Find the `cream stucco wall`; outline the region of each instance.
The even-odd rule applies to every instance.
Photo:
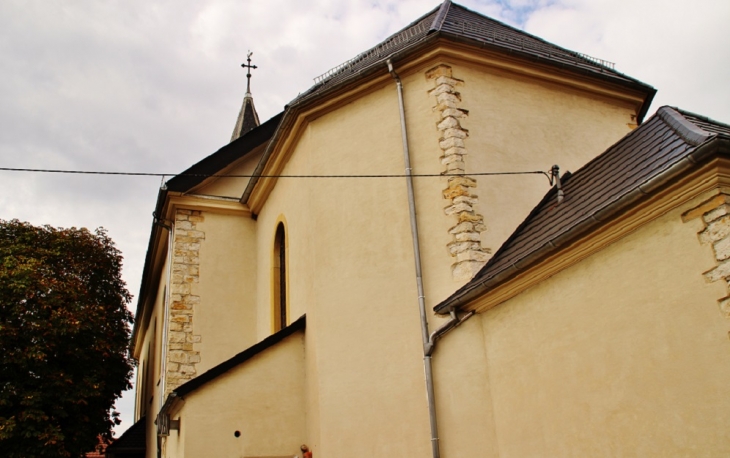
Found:
[[[431,453],[423,376],[421,343],[405,183],[403,179],[383,178],[375,179],[279,179],[257,218],[257,330],[259,340],[271,332],[271,260],[276,224],[283,219],[287,227],[290,318],[306,313],[311,332],[306,351],[308,372],[317,375],[308,388],[309,438],[316,454],[327,456],[417,456]],[[468,149],[469,170],[523,170],[534,157],[543,159],[529,168],[548,169],[553,162],[581,165],[629,130],[630,110],[621,102],[607,100],[587,93],[525,79],[515,83],[495,73],[480,73],[472,68],[447,62],[454,67],[454,77],[464,79],[463,107],[470,110]],[[282,174],[398,174],[404,172],[397,95],[394,82],[385,79],[379,87],[308,122],[283,170]],[[428,307],[434,305],[457,288],[450,273],[452,259],[446,250],[452,221],[443,213],[445,178],[416,178],[415,185]],[[434,99],[428,92],[434,84],[425,78],[425,71],[440,62],[433,61],[403,74],[406,112],[414,174],[442,173]],[[499,244],[508,236],[507,225],[516,226],[549,187],[544,177],[528,177],[529,186],[512,178],[500,193],[503,198],[489,200],[489,189],[494,183],[480,179],[479,194],[484,193],[489,204],[480,208],[490,226],[489,239]],[[467,406],[475,420],[461,435],[479,434],[479,438],[469,440],[473,450],[489,449],[489,403],[488,396]],[[502,129],[508,125],[525,125],[519,110],[538,110],[555,104],[549,116],[532,117],[538,130],[545,133],[531,141],[523,138],[517,146],[510,146]],[[471,337],[453,350],[454,355],[470,351],[481,342]],[[489,394],[487,380],[472,374],[476,393]],[[470,355],[457,370],[467,373],[467,361],[484,361],[485,356]],[[605,133],[591,137],[579,132],[583,129],[601,130],[608,126]],[[486,99],[477,95],[484,91],[506,94]],[[498,105],[511,104],[497,121]],[[519,90],[522,96],[508,101],[509,92]],[[524,162],[510,157],[522,151]],[[508,223],[495,223],[508,213]],[[501,154],[489,156],[497,148]],[[433,326],[442,320],[434,317]]]
[[[239,160],[235,161],[229,166],[217,172],[216,175],[230,175],[234,177],[221,177],[208,179],[191,192],[197,194],[224,197],[240,198],[263,153],[267,143],[265,143],[251,151]]]
[[[272,333],[272,279],[274,235],[279,221],[286,226],[289,322],[306,313],[308,327],[302,372],[308,382],[300,387],[306,420],[296,440],[306,442],[318,457],[426,456],[431,452],[423,373],[421,337],[405,182],[403,178],[278,179],[255,221],[251,218],[204,210],[198,227],[206,236],[200,247],[200,277],[195,289],[202,302],[194,309],[194,335],[200,335],[198,375]],[[439,63],[452,66],[454,78],[462,79],[462,106],[470,112],[463,125],[469,129],[467,172],[547,169],[555,162],[566,168],[577,168],[627,132],[632,110],[626,103],[527,77],[513,77],[471,64],[433,59],[402,72],[407,121],[414,174],[440,174],[443,170],[434,97],[428,93],[434,86],[424,73]],[[291,150],[284,151],[290,158],[279,173],[293,175],[401,174],[404,170],[397,96],[394,82],[388,76],[364,93],[343,101],[332,111],[312,114]],[[504,413],[495,388],[507,382],[491,370],[495,354],[476,318],[443,341],[437,351],[437,391],[443,446],[455,456],[496,456]],[[227,393],[247,399],[249,391],[266,403],[269,366],[253,365],[240,374],[208,386],[187,401],[183,410],[183,432],[170,452],[181,446],[189,456],[213,456],[201,448],[213,444],[221,454],[243,453],[230,430],[217,445],[223,421],[234,421],[245,405],[227,405]],[[427,307],[432,307],[461,285],[452,279],[448,229],[455,224],[442,210],[449,204],[442,196],[445,177],[415,178]],[[549,188],[543,176],[478,179],[479,213],[485,216],[484,244],[495,250]],[[195,191],[199,193],[239,197],[244,190],[243,180],[218,180]],[[233,172],[253,170],[253,160],[245,160],[229,169]],[[444,320],[430,315],[432,328]]]
[[[183,407],[174,417],[181,421],[181,432],[172,431],[165,444],[167,456],[208,457],[289,456],[300,454],[299,448],[305,441],[306,410],[304,397],[306,381],[303,363],[304,333],[298,332],[276,345],[267,349],[185,397]],[[235,434],[236,430],[240,433],[238,438]]]
[[[396,179],[320,179],[306,180],[280,179],[258,217],[258,259],[262,274],[270,264],[276,225],[283,215],[287,227],[290,316],[294,318],[307,312],[308,328],[315,329],[306,351],[307,367],[317,374],[308,391],[308,408],[311,412],[308,436],[316,456],[389,456],[424,455],[429,448],[427,415],[423,392],[419,329],[412,266],[404,181]],[[284,171],[288,174],[362,174],[403,173],[396,93],[389,85],[309,123]],[[259,275],[259,338],[270,333],[270,276]]]
[[[138,396],[136,413],[138,417],[156,409],[160,404],[160,393],[156,392],[161,375],[161,366],[162,338],[164,315],[165,291],[165,279],[161,279],[154,304],[154,309],[150,318],[148,327],[143,342],[143,347],[138,365],[141,370],[138,370],[136,383]],[[142,393],[146,393],[146,399],[141,399]],[[146,374],[148,380],[142,380]]]
[[[460,94],[459,107],[468,110],[468,116],[459,120],[462,126],[469,131],[464,141],[467,151],[465,162],[467,175],[488,172],[549,171],[553,164],[559,164],[562,173],[574,171],[598,155],[630,131],[629,123],[635,122],[636,107],[619,98],[611,98],[559,83],[462,61],[443,60],[437,63],[451,67],[453,78],[464,81],[456,87]],[[495,252],[551,187],[544,175],[480,176],[472,175],[478,185],[472,191],[478,198],[474,212],[483,216],[487,230],[481,234],[482,246]],[[424,279],[430,304],[436,305],[467,280],[451,281],[450,269],[454,259],[447,252],[447,244],[453,240],[447,229],[457,224],[455,216],[446,216],[443,211],[451,202],[442,197],[442,192],[447,186],[447,178],[423,178],[416,181],[420,227],[424,260]],[[442,173],[445,169],[440,160],[439,138],[443,134],[436,127],[441,118],[439,111],[432,108],[437,104],[436,97],[426,94],[436,84],[419,74],[404,80],[406,90],[406,104],[415,173]]]
[[[717,299],[725,295],[725,285],[707,283],[701,274],[715,265],[711,248],[698,244],[697,233],[702,227],[701,219],[682,224],[681,209],[676,209],[595,254],[480,316],[486,358],[472,361],[481,365],[477,370],[488,373],[499,456],[727,456],[730,451],[730,436],[726,427],[730,418],[730,398],[726,395],[730,377],[730,350],[725,321],[718,310]],[[438,370],[448,370],[450,361],[443,361]]]
[[[583,90],[501,71],[466,65],[454,67],[454,75],[466,82],[460,89],[464,106],[470,110],[463,124],[472,133],[467,141],[468,149],[467,173],[502,171],[549,171],[553,164],[559,165],[561,174],[570,171],[574,172],[627,134],[636,120],[636,108],[627,102],[589,93]],[[483,245],[495,251],[522,221],[550,187],[546,177],[538,175],[478,177],[476,192],[479,196],[477,211],[484,216],[488,230],[482,234]]]
[[[200,247],[200,272],[198,290],[201,300],[200,304],[195,306],[193,322],[194,334],[202,337],[198,347],[201,361],[196,367],[198,374],[202,373],[256,343],[256,280],[258,272],[255,260],[256,252],[255,244],[256,224],[250,217],[217,213],[213,211],[203,211],[204,221],[198,223],[198,229],[205,233],[205,238]]]
[[[164,401],[160,380],[162,372],[163,331],[165,298],[166,292],[168,259],[165,255],[161,270],[162,274],[158,280],[153,308],[143,340],[143,345],[138,362],[138,368],[142,369],[145,365],[152,369],[147,372],[143,370],[138,370],[135,385],[137,393],[135,417],[135,422],[145,415],[147,434],[147,456],[151,458],[156,457],[156,428],[154,420],[160,407]],[[148,348],[154,349],[149,359],[148,357]],[[141,399],[144,392],[146,394],[145,399]],[[147,381],[143,379],[147,374]],[[145,390],[140,389],[145,385]]]
[[[195,365],[196,376],[202,373],[256,342],[255,278],[257,273],[254,260],[255,222],[247,216],[223,213],[215,209],[201,212],[203,221],[197,223],[197,229],[206,234],[200,246],[199,261],[199,281],[193,285],[193,294],[201,296],[201,302],[192,309],[193,334],[201,336],[201,341],[194,344],[196,351],[200,351],[200,362]],[[143,412],[140,405],[144,404],[147,417],[148,456],[155,457],[157,448],[155,418],[164,400],[160,381],[162,366],[164,308],[169,258],[165,255],[158,282],[154,307],[144,338],[144,347],[139,364],[154,366],[146,382],[147,400],[138,399],[138,416]],[[152,342],[156,348],[151,359],[147,360],[147,348]],[[137,382],[138,390],[144,384],[139,373]],[[166,247],[164,240],[160,246]]]

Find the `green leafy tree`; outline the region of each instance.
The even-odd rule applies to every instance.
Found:
[[[122,256],[104,230],[64,229],[47,226],[37,227],[24,222],[0,220],[0,454],[4,457],[77,457],[95,448],[99,437],[110,439],[112,426],[119,423],[119,413],[112,410],[113,404],[130,385],[133,364],[128,349],[132,317],[126,306],[132,299],[121,278]]]

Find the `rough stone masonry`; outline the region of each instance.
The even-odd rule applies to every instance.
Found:
[[[705,279],[709,282],[723,281],[726,286],[727,295],[718,300],[720,311],[725,318],[730,318],[730,195],[727,190],[723,189],[715,196],[696,207],[685,212],[682,217],[683,221],[689,221],[701,215],[705,226],[698,234],[699,242],[704,245],[712,245],[716,264],[713,268],[703,273]]]
[[[200,296],[196,294],[199,281],[199,251],[205,235],[198,227],[198,223],[204,221],[204,216],[198,211],[177,209],[175,218],[173,254],[170,283],[170,321],[168,326],[165,396],[182,384],[196,376],[196,364],[201,361],[200,352],[195,349],[195,344],[201,343],[201,336],[193,334],[193,320],[195,307],[200,306]]]
[[[468,116],[468,111],[460,107],[461,95],[457,90],[457,86],[464,85],[464,81],[454,78],[450,66],[441,64],[426,71],[426,78],[434,81],[435,87],[428,92],[435,97],[437,104],[434,108],[440,115],[436,126],[440,133],[439,146],[443,154],[440,159],[444,167],[443,174],[448,175],[447,186],[443,191],[443,196],[450,204],[444,208],[444,213],[454,219],[455,225],[448,230],[453,239],[447,246],[450,255],[455,258],[451,267],[454,281],[466,281],[472,278],[489,259],[490,250],[482,246],[480,233],[486,230],[483,216],[476,213],[475,207],[479,199],[474,190],[477,186],[476,180],[466,175],[465,168],[467,152],[465,141],[468,136],[468,130],[461,125],[461,121]]]

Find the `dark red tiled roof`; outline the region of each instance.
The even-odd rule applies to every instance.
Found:
[[[453,307],[457,307],[479,295],[488,293],[489,289],[506,280],[533,263],[537,262],[549,253],[575,240],[583,234],[604,223],[613,216],[631,206],[637,198],[649,194],[682,166],[701,159],[700,154],[708,150],[704,147],[717,139],[730,140],[730,126],[713,121],[707,118],[668,107],[661,107],[654,116],[574,174],[563,177],[564,200],[557,206],[555,187],[550,191],[472,280],[435,308],[436,312],[444,312]]]
[[[105,458],[105,450],[109,444],[100,436],[97,439],[98,442],[96,446],[94,451],[88,452],[84,454],[84,458]]]

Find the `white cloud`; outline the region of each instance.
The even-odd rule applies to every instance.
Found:
[[[723,1],[700,1],[693,5],[677,0],[610,1],[606,0],[581,1],[577,0],[558,1],[549,7],[532,13],[525,25],[527,31],[566,47],[614,62],[618,70],[655,86],[658,91],[652,111],[662,104],[669,104],[730,122],[730,91],[723,82],[730,80],[730,50],[727,46],[727,21],[730,17],[730,3]]]

